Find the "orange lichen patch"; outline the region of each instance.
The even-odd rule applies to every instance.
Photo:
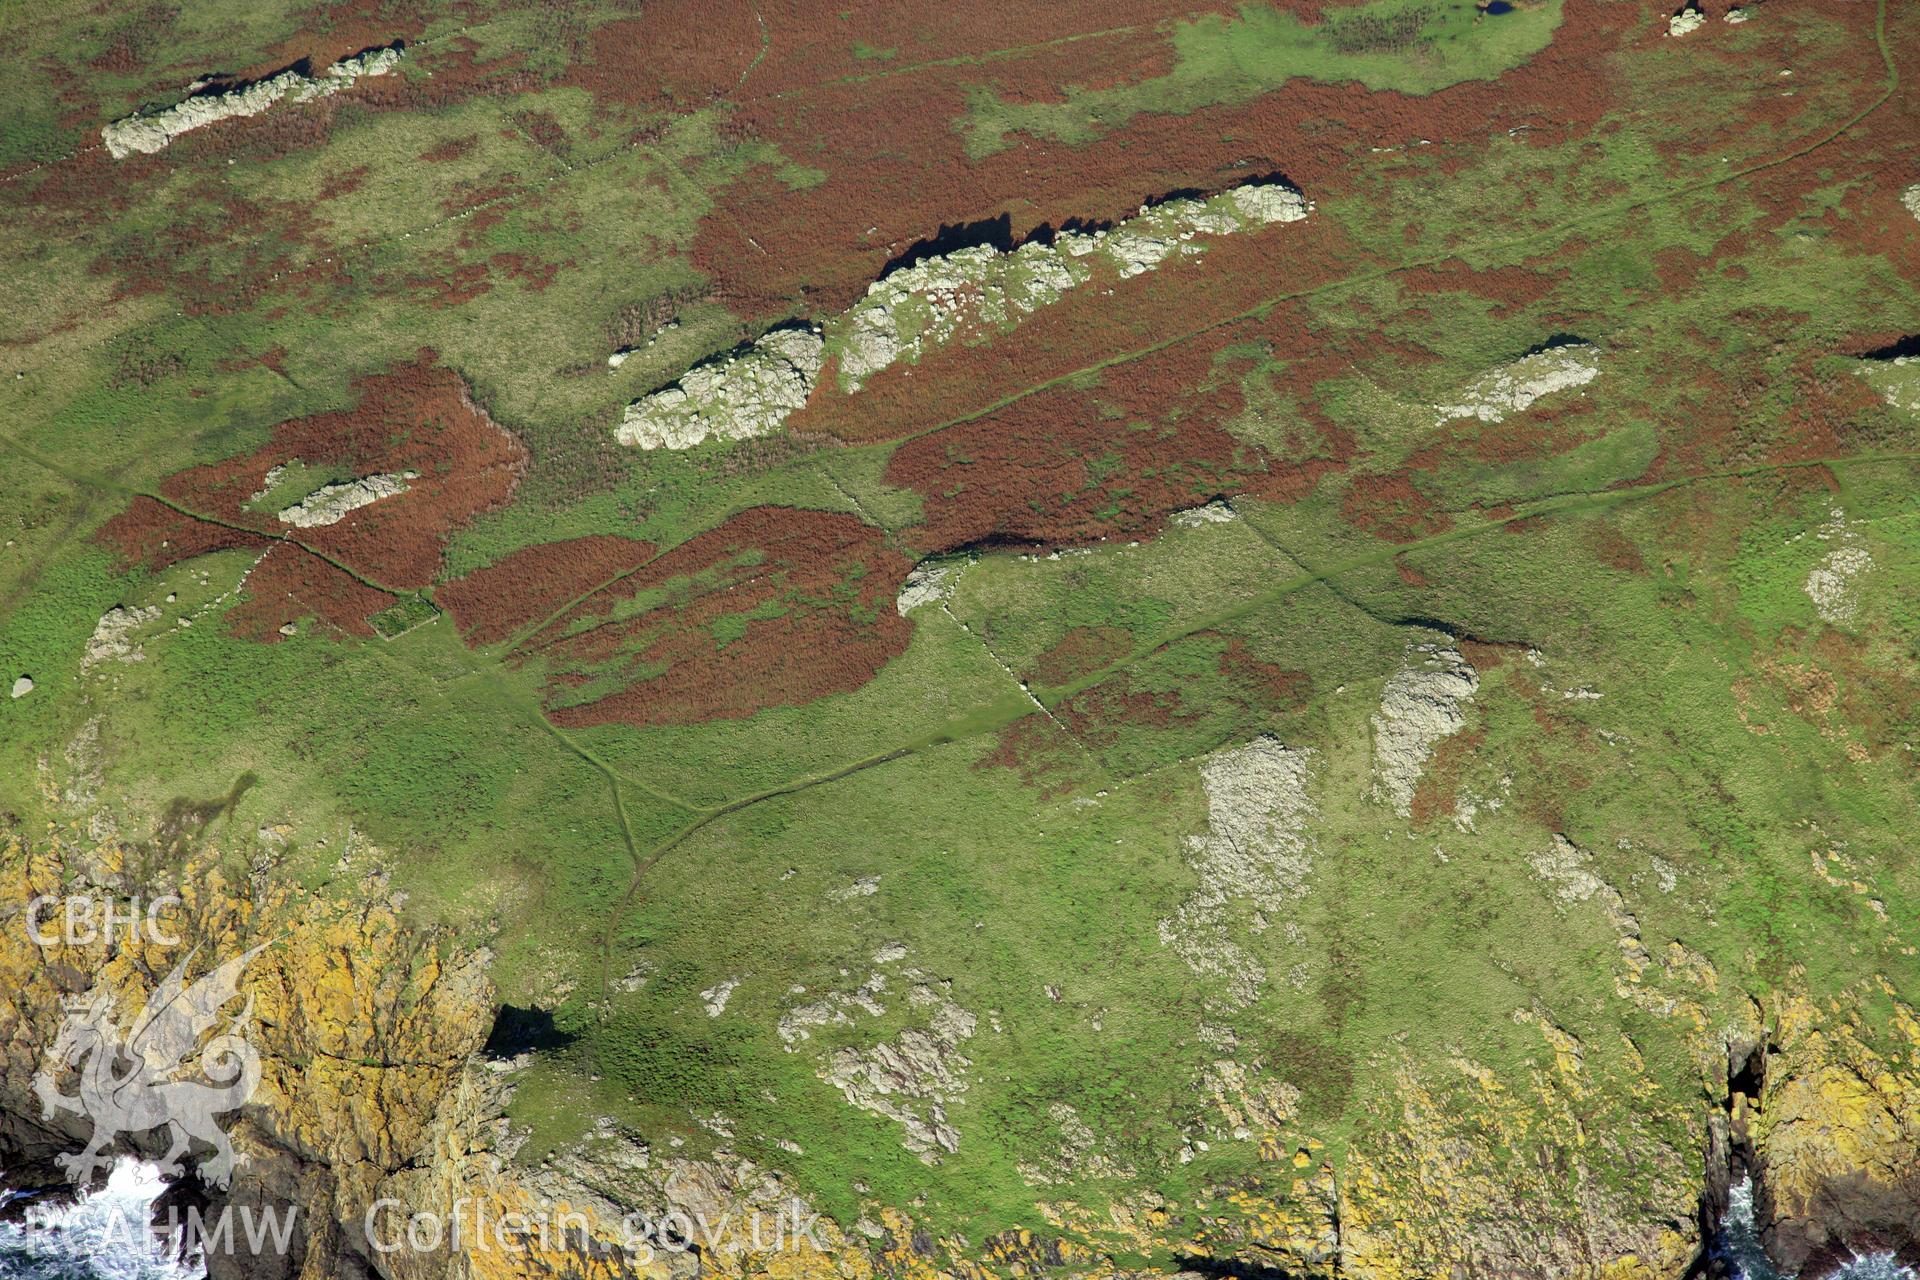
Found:
[[[1406,474],[1356,474],[1352,475],[1342,501],[1343,516],[1354,526],[1390,542],[1408,543],[1446,531],[1452,524],[1451,518],[1420,491]]]
[[[426,588],[436,575],[447,537],[480,512],[507,500],[527,460],[524,449],[471,402],[464,382],[424,349],[413,362],[357,381],[355,407],[284,422],[274,428],[270,443],[248,455],[182,470],[161,483],[160,492],[191,515],[142,497],[103,527],[100,536],[124,561],[159,568],[218,548],[298,542],[387,588]],[[412,472],[405,491],[351,511],[334,524],[297,529],[280,522],[274,512],[253,510],[254,495],[267,488],[267,472],[292,460],[357,476]],[[264,563],[248,587],[261,593],[277,589],[339,626],[364,617],[359,608],[381,595],[380,608],[391,601],[339,569],[288,546]]]
[[[1034,660],[1029,671],[1029,681],[1044,686],[1063,685],[1098,670],[1130,652],[1134,642],[1133,634],[1125,628],[1077,626],[1069,629],[1060,641]]]
[[[563,727],[602,724],[683,724],[748,716],[772,706],[795,705],[862,686],[907,645],[912,627],[893,605],[912,562],[885,545],[883,532],[848,515],[762,506],[741,513],[593,594],[534,638],[553,675],[546,694],[551,718]]]
[[[470,645],[498,643],[525,626],[545,618],[576,599],[649,561],[657,551],[652,543],[614,535],[594,535],[517,549],[493,564],[442,584],[435,592],[436,601],[447,608]]]

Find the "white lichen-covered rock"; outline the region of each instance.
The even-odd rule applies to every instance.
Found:
[[[1861,603],[1858,580],[1875,566],[1873,557],[1849,525],[1842,510],[1834,510],[1828,523],[1822,526],[1815,536],[1832,547],[1820,563],[1809,574],[1803,588],[1822,620],[1834,626],[1852,626],[1858,619]]]
[[[1751,12],[1746,8],[1730,8],[1724,15],[1724,21],[1731,25],[1738,25],[1751,19]]]
[[[11,686],[11,697],[16,700],[23,698],[32,692],[36,686],[31,676],[23,674],[17,677]]]
[[[1859,369],[1861,375],[1889,406],[1907,413],[1920,414],[1920,356],[1903,356],[1887,360],[1869,360],[1861,362]]]
[[[291,462],[275,465],[264,474],[260,483],[260,488],[250,495],[248,500],[249,504],[260,502],[267,498],[298,459]]]
[[[1047,1117],[1056,1130],[1059,1144],[1057,1153],[1017,1165],[1022,1176],[1032,1186],[1064,1184],[1088,1178],[1129,1178],[1135,1176],[1134,1169],[1108,1153],[1107,1146],[1069,1103],[1055,1101],[1047,1107]]]
[[[1575,343],[1536,352],[1482,376],[1465,389],[1461,402],[1436,406],[1439,422],[1472,416],[1488,423],[1498,423],[1510,413],[1522,411],[1543,397],[1586,384],[1598,375],[1597,353],[1589,343]]]
[[[1623,961],[1636,979],[1645,970],[1652,960],[1641,941],[1639,921],[1628,908],[1622,895],[1594,871],[1592,855],[1561,834],[1555,833],[1548,849],[1530,856],[1529,862],[1538,877],[1547,883],[1562,908],[1590,902],[1599,907],[1616,933]]]
[[[1477,672],[1456,649],[1427,644],[1412,648],[1409,663],[1393,675],[1384,686],[1379,710],[1374,717],[1374,794],[1402,817],[1410,816],[1414,794],[1436,742],[1460,731],[1466,723],[1460,705],[1473,697],[1480,683]]]
[[[703,1006],[709,1017],[717,1018],[724,1012],[732,994],[739,986],[741,979],[736,977],[727,979],[699,993]]]
[[[401,60],[401,49],[392,47],[366,51],[330,65],[316,77],[289,71],[226,93],[189,96],[174,106],[149,116],[134,115],[102,127],[102,140],[112,158],[121,159],[131,154],[159,152],[180,135],[221,120],[259,115],[284,99],[294,103],[308,102],[341,91],[363,77],[385,75]]]
[[[1106,232],[1063,232],[1050,245],[1032,241],[1006,253],[989,246],[973,246],[903,268],[870,285],[867,296],[827,326],[827,348],[837,359],[842,390],[855,391],[879,371],[950,341],[1005,330],[1090,279],[1101,265],[1123,278],[1145,273],[1172,257],[1203,254],[1207,238],[1305,218],[1311,208],[1298,191],[1281,182],[1244,185],[1206,199],[1180,198],[1147,208]]]
[[[1240,1007],[1255,1001],[1268,976],[1264,965],[1232,935],[1237,925],[1257,934],[1269,925],[1268,915],[1303,893],[1314,846],[1306,825],[1315,812],[1306,790],[1313,751],[1290,748],[1269,736],[1213,753],[1202,761],[1199,772],[1207,795],[1209,823],[1206,833],[1188,838],[1186,858],[1198,878],[1198,886],[1158,928],[1159,938],[1198,973],[1225,981],[1231,1006]]]
[[[849,1046],[836,1050],[817,1074],[840,1091],[851,1105],[898,1122],[903,1129],[902,1145],[929,1164],[938,1163],[941,1153],[957,1152],[961,1136],[945,1110],[968,1090],[965,1072],[972,1064],[959,1050],[977,1032],[977,1018],[948,997],[938,985],[928,982],[910,988],[906,1004],[922,1025],[910,1026],[891,1039],[865,1048]]]
[[[936,563],[929,561],[916,566],[909,574],[897,598],[896,604],[899,615],[904,617],[916,608],[950,598],[961,566],[955,562]]]
[[[823,341],[818,331],[785,327],[767,332],[741,352],[691,369],[678,382],[631,404],[615,434],[620,443],[647,449],[685,449],[709,439],[741,440],[771,434],[808,401],[823,362]]]
[[[1903,205],[1916,219],[1920,219],[1920,182],[1907,187],[1902,193],[1901,200]]]
[[[411,481],[419,478],[417,473],[409,471],[400,473],[379,473],[350,481],[328,484],[309,494],[299,502],[281,510],[277,517],[282,523],[301,528],[321,527],[335,524],[352,512],[380,500],[406,492]]]
[[[1705,23],[1705,13],[1697,8],[1689,7],[1671,16],[1669,20],[1668,35],[1675,37],[1684,36],[1693,32]]]
[[[1230,522],[1238,518],[1233,509],[1224,501],[1216,499],[1201,506],[1174,512],[1170,518],[1171,523],[1185,528],[1198,528],[1210,525]]]
[[[108,661],[128,663],[143,660],[144,652],[132,639],[133,633],[141,626],[158,618],[162,610],[158,605],[132,609],[117,604],[101,616],[83,651],[80,667],[83,674]]]

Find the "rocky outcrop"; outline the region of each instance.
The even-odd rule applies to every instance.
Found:
[[[1861,603],[1858,579],[1874,567],[1874,561],[1862,538],[1850,526],[1843,511],[1834,509],[1829,520],[1813,535],[1831,549],[1808,575],[1803,588],[1822,620],[1834,626],[1851,627],[1858,619]]]
[[[382,499],[406,492],[411,481],[419,478],[417,472],[408,471],[397,473],[380,473],[345,482],[328,484],[309,494],[299,502],[279,511],[276,516],[282,523],[301,528],[314,528],[335,524],[352,512]]]
[[[1390,677],[1383,689],[1379,712],[1373,717],[1374,797],[1388,803],[1402,817],[1410,816],[1414,794],[1436,742],[1460,731],[1466,723],[1460,705],[1474,696],[1479,684],[1478,673],[1457,650],[1424,643],[1410,650],[1410,663]]]
[[[901,361],[912,362],[929,349],[956,340],[1003,331],[1093,278],[1101,266],[1123,279],[1147,272],[1171,258],[1202,255],[1210,238],[1306,218],[1311,206],[1297,190],[1282,182],[1250,183],[1208,198],[1177,198],[1147,207],[1108,230],[1061,233],[1050,242],[1030,241],[1006,253],[991,246],[972,246],[895,271],[869,286],[868,295],[827,327],[827,350],[838,358],[838,378],[843,391],[855,391],[877,373]]]
[[[1170,259],[1203,254],[1210,238],[1305,218],[1312,207],[1292,186],[1276,181],[1247,184],[1209,198],[1178,198],[1150,206],[1108,230],[1062,232],[1050,242],[1031,241],[1007,252],[987,245],[959,249],[897,270],[870,285],[866,298],[828,321],[823,329],[778,328],[744,348],[696,367],[678,381],[629,405],[615,435],[620,443],[646,449],[685,449],[709,439],[736,440],[767,435],[807,403],[826,357],[835,359],[840,389],[854,393],[879,372],[944,344],[1003,332],[1101,272],[1120,280],[1143,273]],[[616,352],[610,363],[617,367],[628,353]]]
[[[926,604],[942,602],[950,598],[957,583],[964,562],[951,560],[923,562],[910,571],[896,599],[897,612],[903,617]]]
[[[1267,736],[1241,746],[1214,752],[1199,765],[1208,800],[1209,830],[1187,840],[1187,859],[1200,883],[1169,917],[1159,921],[1159,938],[1197,972],[1224,981],[1227,1007],[1242,1007],[1257,999],[1268,973],[1258,958],[1235,938],[1236,931],[1264,932],[1287,903],[1304,893],[1314,844],[1306,826],[1314,811],[1306,788],[1314,751],[1290,748]]]
[[[1890,1252],[1909,1266],[1920,1266],[1920,1016],[1882,982],[1850,998],[1818,1002],[1794,993],[1779,1003],[1760,1104],[1749,1125],[1758,1165],[1760,1227],[1768,1252],[1782,1273],[1817,1280],[1856,1253]],[[1863,1017],[1864,1008],[1888,1009],[1888,1016]]]
[[[115,160],[134,154],[159,152],[180,135],[222,120],[260,115],[283,100],[295,105],[324,98],[352,86],[360,78],[387,74],[400,62],[403,50],[397,46],[368,50],[332,64],[314,77],[292,70],[221,93],[201,93],[206,81],[188,86],[189,96],[174,106],[149,116],[135,114],[101,128],[102,142]]]
[[[1169,518],[1171,524],[1187,528],[1200,528],[1210,525],[1230,522],[1238,518],[1236,512],[1224,501],[1216,499],[1201,506],[1174,512]]]
[[[1503,421],[1507,415],[1525,410],[1542,397],[1584,385],[1594,379],[1599,373],[1596,349],[1588,343],[1570,343],[1531,353],[1503,367],[1488,372],[1465,388],[1459,402],[1435,406],[1439,422],[1471,417],[1490,424]]]
[[[787,417],[806,403],[823,363],[823,342],[817,330],[783,327],[768,332],[742,350],[691,370],[676,383],[630,404],[615,434],[620,443],[645,449],[686,449],[709,439],[737,440],[766,435],[782,425]]]
[[[1920,414],[1920,356],[1897,356],[1890,359],[1866,360],[1860,363],[1859,372],[1890,407],[1907,413]],[[1914,203],[1920,206],[1920,185],[1912,189]]]
[[[116,605],[101,616],[82,654],[80,668],[83,674],[108,661],[127,663],[142,661],[145,651],[131,638],[140,627],[158,618],[161,612],[158,605],[130,609],[122,605]]]
[[[977,1029],[976,1017],[950,999],[937,983],[919,982],[907,991],[907,1007],[925,1024],[907,1028],[892,1039],[866,1047],[845,1046],[835,1051],[818,1075],[839,1090],[852,1106],[889,1118],[903,1126],[902,1145],[930,1164],[959,1149],[960,1133],[948,1118],[947,1108],[967,1092],[966,1071],[972,1064],[960,1051]]]

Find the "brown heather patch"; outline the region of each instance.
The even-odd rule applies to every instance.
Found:
[[[285,542],[272,545],[248,577],[245,597],[226,614],[229,627],[236,636],[264,643],[278,643],[282,626],[312,615],[346,634],[371,639],[376,633],[366,620],[397,602],[397,596],[366,586],[314,554]]]
[[[331,171],[325,175],[316,198],[323,201],[339,198],[359,191],[370,171],[369,166],[361,165],[341,171]]]
[[[1595,521],[1589,527],[1587,542],[1595,557],[1604,565],[1619,572],[1638,576],[1647,573],[1646,563],[1637,545],[1612,523],[1607,521]]]
[[[1300,458],[1276,459],[1238,441],[1223,426],[1245,408],[1235,364],[1214,364],[1225,338],[1188,343],[1106,370],[1097,387],[1060,386],[1032,395],[989,415],[908,441],[892,455],[885,474],[888,482],[923,494],[924,523],[908,533],[917,548],[930,552],[975,544],[1049,546],[1155,533],[1169,514],[1221,494],[1248,493],[1284,499],[1306,491],[1344,456],[1345,440],[1316,448],[1302,431]]]
[[[1055,709],[1058,720],[1078,739],[1091,748],[1102,749],[1117,744],[1126,728],[1163,729],[1196,724],[1206,716],[1205,709],[1187,705],[1181,689],[1152,689],[1138,686],[1128,672],[1122,671],[1071,698]]]
[[[1044,799],[1072,791],[1075,782],[1087,768],[1087,755],[1053,719],[1036,711],[1001,730],[996,736],[994,747],[972,765],[977,770],[1000,768],[1015,772],[1027,785],[1039,788]]]
[[[1311,699],[1313,688],[1311,677],[1304,671],[1285,668],[1254,656],[1243,637],[1229,635],[1219,658],[1220,673],[1231,681],[1243,700],[1263,710],[1294,713],[1305,709]]]
[[[421,153],[419,159],[424,162],[436,164],[455,162],[469,154],[479,142],[477,133],[469,133],[446,141]]]
[[[590,34],[587,55],[570,63],[561,83],[583,88],[605,108],[629,108],[698,110],[734,90],[762,47],[761,30],[752,5],[714,4],[707,0],[651,0],[643,16],[609,21]],[[819,18],[831,23],[836,21],[822,10]],[[844,25],[842,32],[860,29]],[[776,20],[770,11],[761,17]]]
[[[554,723],[569,727],[608,723],[681,724],[746,717],[771,706],[796,705],[863,686],[906,647],[913,627],[893,606],[912,563],[886,545],[883,532],[850,516],[778,507],[758,507],[744,512],[667,552],[630,576],[597,592],[539,634],[539,651],[557,672],[570,671],[619,685],[613,691],[582,703],[562,704],[568,685],[550,685],[547,704]],[[650,596],[632,617],[614,618],[615,611],[644,592]]]
[[[224,546],[258,546],[273,551],[248,584],[261,598],[250,610],[236,610],[232,625],[251,629],[265,613],[284,620],[284,606],[268,606],[264,597],[296,600],[336,625],[355,631],[367,615],[358,611],[379,596],[376,612],[391,599],[294,546],[276,545],[284,533],[381,584],[398,589],[424,589],[436,575],[445,541],[476,514],[507,500],[525,467],[525,450],[470,401],[464,382],[424,348],[413,362],[357,381],[355,407],[280,423],[269,444],[247,455],[186,469],[162,481],[160,492],[190,510],[239,527],[230,528],[180,514],[150,499],[136,499],[98,535],[128,564],[143,563],[154,570]],[[270,468],[295,459],[360,475],[416,471],[408,491],[353,512],[331,526],[289,531],[271,514],[246,507]]]
[[[1060,641],[1034,660],[1029,671],[1029,681],[1043,686],[1060,686],[1096,671],[1130,652],[1135,641],[1130,630],[1118,627],[1079,627],[1070,628]]]
[[[1485,729],[1476,728],[1443,739],[1436,745],[1416,787],[1411,806],[1411,826],[1424,827],[1437,818],[1449,818],[1455,813],[1463,774],[1485,743]]]
[[[1451,518],[1418,489],[1406,473],[1382,474],[1351,473],[1341,504],[1344,518],[1357,528],[1389,542],[1409,543],[1444,532],[1452,526]]]
[[[1520,643],[1477,640],[1463,638],[1457,642],[1459,650],[1464,658],[1477,670],[1483,672],[1503,667],[1510,658],[1516,661],[1522,660],[1529,647]]]
[[[649,542],[612,535],[593,535],[517,549],[493,564],[440,585],[435,592],[436,601],[448,609],[470,646],[494,644],[620,574],[630,571],[651,560],[657,549]]]

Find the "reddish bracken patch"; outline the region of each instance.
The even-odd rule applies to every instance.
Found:
[[[1005,53],[1009,34],[990,6],[948,5],[938,19],[916,6],[912,24],[875,14],[855,25],[766,9],[770,52],[746,77],[737,125],[828,176],[820,185],[796,192],[767,169],[750,171],[701,225],[694,255],[739,311],[768,315],[845,306],[891,256],[943,224],[1011,215],[1019,233],[1043,223],[1126,217],[1149,193],[1228,183],[1252,173],[1283,169],[1313,195],[1337,199],[1365,180],[1370,148],[1473,141],[1514,131],[1529,146],[1553,145],[1587,130],[1610,109],[1621,78],[1609,74],[1610,56],[1641,21],[1633,6],[1574,1],[1548,50],[1494,81],[1471,81],[1422,97],[1297,78],[1257,99],[1177,115],[1142,114],[1088,142],[1010,135],[1005,149],[974,159],[956,122],[968,118],[970,98],[984,90],[1010,102],[1057,100],[1062,86],[1147,81],[1163,71],[1172,33],[1168,11],[1143,4],[1050,7],[1048,34],[1077,37],[977,61],[954,54],[978,46]],[[862,64],[847,57],[853,28],[867,44],[900,49],[895,59]]]
[[[554,674],[547,692],[549,715],[558,725],[683,724],[748,716],[772,706],[799,705],[825,695],[858,689],[906,647],[912,628],[893,605],[912,563],[885,545],[883,532],[847,515],[762,506],[741,513],[595,593],[533,637]],[[615,616],[643,593],[647,603],[630,617]]]
[[[1436,747],[1422,774],[1412,799],[1410,815],[1413,827],[1421,827],[1438,817],[1449,817],[1456,811],[1462,775],[1484,745],[1485,729],[1475,729],[1443,739]]]
[[[1343,515],[1354,526],[1390,542],[1409,543],[1446,531],[1452,524],[1451,518],[1418,489],[1406,474],[1353,474],[1342,500]]]
[[[612,535],[593,535],[518,549],[491,565],[442,584],[435,592],[436,601],[447,608],[470,645],[498,643],[527,625],[543,619],[615,577],[634,570],[652,558],[657,549],[649,542]]]
[[[463,380],[423,349],[414,362],[357,381],[355,407],[284,422],[274,428],[271,443],[247,455],[178,472],[160,484],[160,493],[191,515],[142,497],[103,527],[100,536],[126,563],[158,568],[223,547],[253,546],[272,551],[247,584],[256,599],[231,615],[235,629],[255,635],[263,613],[288,621],[308,611],[345,630],[365,635],[365,618],[392,600],[321,557],[329,557],[367,579],[393,589],[424,589],[436,575],[446,539],[475,515],[506,500],[525,468],[526,451],[471,402]],[[357,509],[331,525],[301,529],[281,524],[274,512],[252,510],[253,495],[265,489],[267,472],[293,460],[358,476],[414,472],[405,492]],[[267,606],[263,601],[274,594],[305,607]],[[321,554],[312,556],[287,543],[296,542]]]
[[[605,106],[699,109],[738,87],[762,46],[762,30],[752,6],[740,3],[715,3],[711,0],[651,0],[643,16],[616,20],[599,27],[591,37],[588,56],[570,63],[563,83],[583,87]]]
[[[1304,443],[1301,458],[1276,459],[1236,439],[1223,425],[1245,407],[1233,362],[1215,369],[1219,344],[1195,342],[1109,369],[1096,387],[1058,387],[1033,395],[989,415],[910,440],[888,462],[886,480],[922,493],[924,522],[909,534],[927,552],[971,545],[1047,546],[1153,533],[1170,513],[1230,492],[1293,497],[1343,461],[1348,444],[1342,439]]]
[[[1237,694],[1250,704],[1265,710],[1297,712],[1305,708],[1312,696],[1313,684],[1310,674],[1300,670],[1286,668],[1255,656],[1241,636],[1229,636],[1219,658],[1219,672],[1231,681]]]
[[[1035,659],[1031,667],[1030,681],[1047,687],[1063,685],[1105,667],[1130,652],[1133,645],[1132,632],[1120,627],[1081,627],[1070,628],[1059,642]]]

